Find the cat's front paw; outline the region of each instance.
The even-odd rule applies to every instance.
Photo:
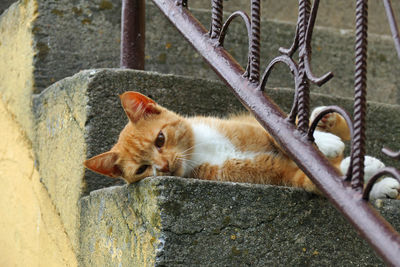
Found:
[[[379,181],[374,184],[370,192],[369,197],[370,200],[374,200],[378,199],[389,198],[395,199],[399,196],[400,184],[396,179],[392,178],[388,178],[386,177]]]
[[[382,179],[379,181],[375,182],[370,192],[369,197],[370,200],[373,200],[385,198],[392,198],[394,199],[399,197],[400,183],[396,179],[387,177]],[[367,184],[374,174],[378,173],[378,170],[384,168],[385,164],[378,159],[370,156],[365,156],[364,165],[364,184]],[[341,163],[340,168],[342,173],[346,174],[350,164],[350,157],[346,157]]]
[[[364,183],[366,184],[375,173],[380,169],[384,168],[385,164],[378,159],[370,156],[365,156],[364,163]],[[350,164],[350,157],[348,157],[341,161],[340,167],[342,174],[346,174]]]
[[[337,136],[338,136],[343,140],[350,140],[351,136],[350,130],[345,119],[339,114],[335,112],[331,113],[329,113],[325,115],[318,121],[317,126],[317,130],[319,130],[325,132],[329,132]],[[326,106],[321,106],[314,109],[310,117],[310,120],[313,121],[317,116]]]
[[[337,119],[337,114],[335,113],[329,113],[325,115],[324,115],[321,120],[318,121],[317,127],[321,130],[330,132],[332,128],[333,129],[335,127]],[[326,106],[318,106],[320,107],[316,107],[312,112],[310,117],[310,121],[313,121],[317,116]]]
[[[342,142],[340,138],[332,134],[318,131],[315,131],[314,134],[315,143],[320,151],[327,157],[330,158],[335,158],[339,156],[343,153],[345,146],[343,142]]]

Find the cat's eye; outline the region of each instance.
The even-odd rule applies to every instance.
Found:
[[[155,145],[157,148],[161,148],[164,145],[165,141],[165,137],[163,133],[161,132],[163,131],[160,131],[155,141]]]
[[[137,175],[143,174],[147,169],[149,166],[150,165],[143,165],[141,166],[137,169],[136,174]]]

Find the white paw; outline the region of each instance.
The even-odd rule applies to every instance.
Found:
[[[327,133],[319,131],[315,131],[314,136],[315,142],[320,151],[327,157],[330,158],[334,158],[342,154],[345,147],[344,143],[343,143],[339,137],[330,133]]]
[[[380,169],[384,168],[385,166],[385,164],[378,159],[370,156],[366,156],[365,158],[364,165],[365,165],[364,170],[364,183],[367,183],[374,174]]]
[[[385,164],[378,159],[370,156],[365,156],[364,165],[364,183],[366,184],[375,173],[380,169],[385,167]],[[340,167],[342,174],[346,174],[350,164],[350,157],[348,157],[341,161]]]
[[[347,158],[343,159],[340,165],[340,169],[342,174],[345,175],[346,175],[348,169],[350,164],[350,157],[345,157]]]
[[[396,179],[392,178],[383,178],[383,179],[375,183],[372,188],[369,195],[370,200],[381,199],[386,198],[390,198],[394,199],[398,197],[400,188],[400,184]]]
[[[320,129],[327,130],[331,129],[335,126],[337,117],[335,113],[328,113],[319,121],[317,125]],[[312,112],[310,117],[310,121],[313,121],[317,116],[326,106],[318,106],[320,107],[316,107]]]

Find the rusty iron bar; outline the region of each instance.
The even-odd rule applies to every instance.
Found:
[[[356,5],[356,33],[355,56],[355,91],[354,114],[353,116],[354,120],[354,135],[352,139],[351,154],[351,162],[352,176],[346,178],[347,180],[351,179],[352,188],[356,191],[361,194],[363,190],[364,164],[365,150],[365,146],[366,102],[367,62],[367,34],[368,12],[368,0],[357,0]]]
[[[120,64],[121,68],[126,68],[144,70],[145,60],[145,0],[122,0],[122,7],[121,30],[121,45]]]
[[[250,58],[250,62],[251,66],[250,71],[250,81],[257,84],[259,83],[260,75],[260,15],[261,9],[260,4],[260,0],[251,0],[251,39]]]
[[[400,262],[400,236],[389,223],[384,220],[359,194],[355,194],[349,183],[341,179],[340,175],[314,147],[305,134],[295,129],[294,125],[285,119],[285,115],[273,101],[261,91],[259,87],[252,83],[242,75],[245,70],[220,46],[216,45],[216,42],[210,39],[206,29],[191,14],[188,10],[176,6],[172,0],[152,0],[188,41],[204,58],[233,91],[238,98],[255,116],[262,126],[266,128],[269,132],[299,166],[334,205],[370,244],[376,251],[388,264],[395,265]]]
[[[391,5],[391,1],[389,0],[385,0],[383,1],[384,3],[385,9],[389,24],[392,34],[397,53],[400,60],[400,39],[399,32],[393,10]]]
[[[299,22],[298,26],[299,32],[299,59],[298,68],[299,66],[298,88],[295,90],[298,91],[298,96],[297,100],[298,110],[297,112],[298,116],[298,128],[302,133],[306,133],[308,131],[309,123],[309,118],[310,110],[309,106],[310,92],[309,88],[310,84],[307,76],[305,60],[307,52],[306,41],[306,36],[307,28],[310,12],[311,5],[310,0],[299,0]]]
[[[210,33],[210,37],[214,39],[219,37],[221,33],[223,16],[223,0],[211,0],[212,8],[212,19]]]

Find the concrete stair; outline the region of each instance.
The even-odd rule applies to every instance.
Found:
[[[341,29],[354,30],[355,12],[356,1],[338,0],[325,0],[320,2],[316,24],[318,26]],[[261,15],[264,20],[275,20],[293,23],[297,23],[298,7],[298,0],[286,0],[283,5],[281,2],[272,0],[261,0],[262,13]],[[368,30],[370,34],[391,35],[386,16],[384,6],[382,1],[368,1],[368,19],[369,21]],[[247,1],[229,0],[224,2],[224,11],[229,12],[233,12],[237,10],[243,10],[250,14],[250,6]],[[200,9],[211,9],[211,1],[205,0],[197,0],[195,1],[189,1],[189,8]],[[396,1],[392,1],[392,4],[395,14],[400,14],[400,4]]]
[[[62,218],[67,232],[80,256],[81,263],[86,267],[104,262],[111,266],[121,263],[132,262],[138,265],[173,265],[177,264],[196,265],[201,257],[184,256],[173,251],[181,251],[187,255],[194,251],[202,250],[205,256],[219,251],[210,264],[225,264],[238,262],[251,263],[261,266],[276,260],[272,255],[281,255],[282,264],[309,262],[316,265],[333,260],[331,256],[315,257],[300,250],[288,260],[281,252],[283,245],[272,247],[268,245],[271,240],[263,238],[257,231],[267,231],[265,235],[271,234],[264,224],[260,226],[254,225],[254,230],[246,234],[245,243],[240,246],[228,245],[221,250],[227,239],[227,232],[217,236],[209,228],[208,221],[202,222],[203,218],[216,218],[215,228],[225,228],[220,209],[231,216],[232,220],[260,219],[252,214],[270,210],[269,204],[278,210],[287,211],[287,205],[278,200],[260,201],[264,208],[250,206],[238,214],[231,212],[231,201],[225,202],[225,191],[229,191],[234,202],[244,207],[254,201],[253,197],[248,203],[237,200],[246,195],[243,190],[258,191],[255,198],[272,194],[269,190],[294,202],[290,204],[301,210],[324,210],[330,205],[325,199],[297,190],[280,187],[225,183],[207,183],[198,180],[160,177],[147,179],[135,185],[102,189],[114,185],[120,185],[121,181],[102,177],[84,169],[82,163],[85,159],[109,149],[116,140],[119,132],[126,123],[126,118],[120,106],[118,95],[125,91],[134,89],[156,100],[161,105],[186,115],[199,114],[222,115],[242,109],[240,104],[222,83],[214,81],[140,71],[112,69],[85,70],[69,78],[64,79],[52,85],[35,98],[36,137],[33,143],[41,178]],[[379,116],[368,116],[368,136],[370,141],[367,148],[370,154],[383,158],[380,152],[382,138],[390,148],[396,145],[396,135],[385,121],[400,110],[399,106],[370,102],[370,110],[379,110]],[[163,216],[172,216],[178,228],[192,225],[190,214],[198,216],[196,229],[203,227],[207,229],[205,235],[171,233],[169,228],[164,226]],[[269,94],[285,111],[290,108],[293,97],[291,89],[269,89]],[[351,99],[312,94],[312,101],[315,105],[328,104],[339,104],[346,108],[351,108]],[[336,225],[338,214],[333,211],[322,218],[335,223],[331,228],[332,236],[353,235],[354,230],[343,230],[346,224],[342,221],[340,227]],[[339,250],[337,240],[325,239],[331,246],[327,251],[334,248],[335,256],[348,253],[345,247],[352,247],[354,238],[350,237],[346,246],[341,241]],[[290,239],[297,238],[293,231],[289,238],[285,230],[271,224],[272,232]],[[360,250],[366,261],[380,261],[376,258],[371,259],[371,253],[364,244]],[[318,238],[308,237],[311,241],[303,241],[318,254]],[[379,204],[390,210],[396,210],[397,201],[386,201]],[[306,199],[315,199],[316,203],[299,202],[290,194],[300,194]],[[303,220],[306,228],[318,224],[304,219],[291,218],[287,220]],[[349,254],[344,263],[362,255],[358,252],[353,255]],[[181,214],[180,205],[189,205],[189,210]],[[393,125],[400,125],[400,118],[392,118]],[[199,195],[205,194],[206,198],[193,202]],[[195,207],[203,207],[214,206],[198,212]],[[215,193],[202,186],[213,186]],[[299,231],[298,235],[308,236],[308,232]],[[400,214],[393,212],[395,223]],[[246,227],[232,224],[231,229]],[[241,257],[230,257],[237,252]],[[213,199],[208,199],[209,195],[214,195]],[[244,253],[245,246],[249,254]],[[216,243],[215,238],[222,238]],[[259,258],[267,254],[271,256]]]
[[[4,0],[0,2],[0,15],[7,9],[8,9],[11,4],[15,2],[15,0]]]
[[[347,265],[357,261],[361,265],[382,264],[368,246],[358,238],[355,232],[325,199],[291,188],[242,184],[209,182],[171,177],[148,178],[134,185],[122,185],[122,181],[109,179],[85,170],[82,163],[85,159],[109,149],[115,141],[126,120],[117,95],[128,90],[139,91],[153,98],[162,105],[185,115],[201,114],[222,115],[243,109],[241,105],[196,54],[151,3],[147,5],[146,69],[159,72],[110,69],[119,65],[120,19],[120,1],[107,1],[28,0],[17,2],[0,16],[0,96],[10,114],[23,130],[31,144],[40,178],[58,213],[81,266],[172,265],[248,265],[263,266],[272,264],[287,265]],[[399,107],[400,97],[398,93],[398,60],[391,40],[388,36],[375,34],[370,38],[369,85],[369,101],[367,153],[381,158],[389,165],[397,165],[380,154],[383,145],[398,150],[397,134],[400,129]],[[351,31],[332,28],[320,28],[315,31],[313,61],[314,72],[320,74],[333,70],[337,77],[321,89],[313,88],[312,101],[313,106],[337,104],[351,112],[353,101],[344,97],[352,95],[352,59],[353,35]],[[279,46],[289,46],[292,42],[294,27],[293,23],[267,19],[262,25],[263,33],[262,67],[276,55]],[[291,78],[287,69],[278,67],[271,78],[267,93],[283,110],[288,111],[292,104],[293,94]],[[247,40],[242,40],[244,26],[234,22],[227,38],[227,49],[244,65],[247,52]],[[375,203],[384,216],[399,230],[399,201],[385,200]],[[194,9],[194,13],[205,26],[209,24],[210,11]],[[227,0],[227,7],[235,3]],[[265,8],[269,2],[263,1]]]
[[[31,72],[32,88],[34,93],[38,93],[54,82],[74,74],[81,69],[119,67],[120,29],[120,21],[121,5],[120,1],[82,1],[76,4],[67,0],[28,0],[14,6],[2,15],[2,20],[18,25],[18,21],[24,19],[32,22],[28,24],[21,24],[21,30],[27,31],[32,42],[22,44],[33,53],[28,57],[17,53],[13,58],[34,66]],[[180,75],[217,79],[213,72],[170,24],[148,0],[147,8],[146,63],[147,70]],[[330,28],[317,28],[314,33],[312,66],[316,75],[321,75],[331,70],[336,77],[321,89],[312,87],[314,91],[348,97],[353,96],[353,57],[354,35],[353,30],[331,27],[335,24],[329,24]],[[369,70],[368,77],[369,99],[392,104],[400,103],[398,92],[399,77],[395,74],[400,72],[398,61],[391,38],[386,35],[372,34],[369,39]],[[277,49],[281,46],[290,47],[294,34],[294,23],[274,20],[281,17],[277,11],[275,16],[270,15],[271,10],[277,10],[279,6],[262,2],[267,15],[262,24],[262,37],[261,65],[264,69],[271,59],[279,54]],[[226,47],[243,66],[246,65],[248,44],[242,23],[234,22],[226,39]],[[293,88],[293,82],[289,71],[282,65],[273,72],[268,86]],[[8,53],[16,38],[4,27],[0,40],[2,48]],[[206,27],[210,22],[210,11],[192,8],[193,13]],[[21,17],[15,16],[15,12],[25,6],[32,6],[35,12],[21,14]],[[233,10],[233,6],[241,7],[245,5],[230,1],[226,3],[227,10]],[[297,5],[291,0],[292,13],[297,10]],[[387,25],[380,23],[380,28],[388,29]],[[334,1],[327,1],[328,7],[333,5]],[[343,13],[350,17],[349,10]],[[322,4],[321,10],[326,10]],[[193,5],[200,7],[199,3]]]
[[[297,189],[245,184],[224,183],[167,177],[157,177],[144,179],[135,185],[109,188],[92,192],[81,200],[81,251],[85,257],[81,259],[82,266],[238,266],[359,266],[384,265],[337,211],[324,199]],[[385,200],[379,203],[381,213],[398,229],[400,229],[399,215],[400,201]]]

